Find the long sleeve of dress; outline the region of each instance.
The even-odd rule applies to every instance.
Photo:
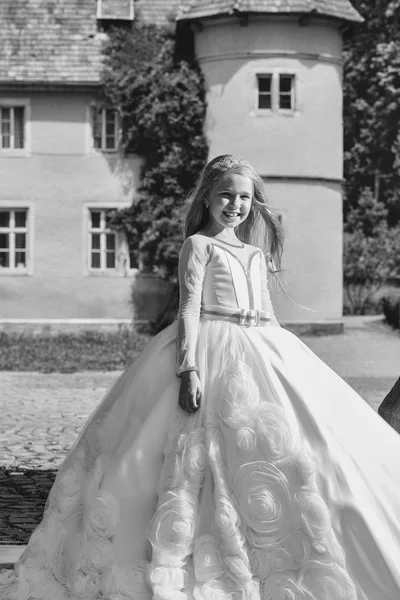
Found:
[[[271,325],[276,326],[280,326],[276,318],[271,300],[269,291],[268,286],[268,271],[266,261],[264,254],[262,254],[261,265],[261,306],[263,310],[271,314]]]
[[[197,368],[197,342],[204,277],[211,250],[211,245],[209,241],[196,236],[187,238],[181,249],[179,259],[179,289],[180,295],[178,319],[177,352],[177,376],[185,371]]]

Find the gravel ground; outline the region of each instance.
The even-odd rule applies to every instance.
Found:
[[[0,544],[25,543],[41,517],[46,497],[54,479],[55,471],[87,419],[112,384],[119,377],[119,372],[100,373],[96,372],[65,374],[55,374],[0,372],[0,415]],[[377,319],[350,318],[346,320],[345,334],[319,337],[302,337],[303,341],[325,362],[351,385],[372,407],[377,408],[400,374],[400,336]]]

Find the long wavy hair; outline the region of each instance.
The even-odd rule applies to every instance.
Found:
[[[249,216],[235,230],[236,235],[242,242],[259,247],[265,254],[269,270],[277,274],[281,267],[281,258],[283,250],[283,233],[281,223],[268,204],[263,181],[253,167],[245,160],[229,154],[225,154],[216,157],[209,162],[204,169],[195,188],[188,198],[189,208],[185,223],[185,239],[203,229],[209,221],[209,211],[205,203],[213,189],[222,176],[229,174],[237,174],[251,179],[253,184],[253,196]]]

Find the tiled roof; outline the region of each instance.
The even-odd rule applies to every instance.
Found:
[[[102,36],[98,34],[97,19],[97,0],[0,0],[0,82],[46,83],[95,84],[100,83]],[[135,18],[143,22],[161,25],[175,19],[181,0],[136,0],[134,4],[135,8]],[[102,0],[103,16],[116,12],[113,8],[118,8],[123,16],[127,13],[128,0]]]
[[[101,40],[97,34],[96,5],[95,0],[0,0],[0,82],[85,83],[98,83],[101,65]]]
[[[135,5],[135,12],[139,21],[147,23],[153,23],[157,25],[162,25],[170,21],[175,21],[176,16],[179,8],[182,3],[182,0],[136,0]]]
[[[97,5],[96,0],[0,0],[0,83],[41,83],[96,84],[100,83],[102,37],[98,32],[96,13]],[[135,18],[145,23],[164,24],[175,19],[191,19],[240,12],[283,13],[308,13],[313,10],[322,15],[350,21],[363,20],[348,0],[135,0]]]
[[[242,13],[290,14],[315,14],[345,21],[362,22],[363,19],[352,5],[349,0],[186,0],[182,2],[182,7],[178,16],[178,20],[189,19],[194,19],[213,16],[231,14],[235,12]]]

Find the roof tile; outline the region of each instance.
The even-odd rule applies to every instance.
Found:
[[[308,14],[312,13],[345,21],[362,22],[363,19],[353,6],[349,0],[187,0],[181,4],[182,6],[178,16],[178,20],[193,19],[230,14],[236,12],[241,13],[292,14]]]
[[[96,3],[91,0],[0,0],[0,35],[2,42],[2,50],[0,54],[0,81],[5,82],[15,81],[52,83],[59,82],[94,84],[100,82],[101,56],[101,36],[97,33]]]
[[[138,19],[143,22],[148,23],[152,23],[158,25],[162,25],[168,22],[175,21],[176,16],[179,8],[182,3],[182,0],[136,0],[135,5],[135,9]]]
[[[0,0],[0,37],[2,44],[0,54],[0,82],[95,84],[100,84],[102,35],[98,33],[95,0]],[[135,18],[145,23],[160,25],[174,21],[178,12],[178,19],[192,19],[237,12],[271,13],[309,13],[314,10],[318,14],[348,21],[362,21],[360,16],[348,0],[135,0]],[[110,5],[117,0],[108,0]]]

